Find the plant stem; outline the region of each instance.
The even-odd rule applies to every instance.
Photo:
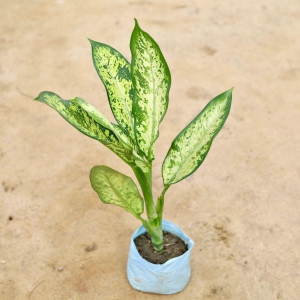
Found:
[[[163,242],[162,223],[157,212],[153,199],[152,186],[152,163],[149,163],[149,172],[145,173],[138,167],[135,165],[131,165],[134,172],[142,190],[144,197],[148,221],[141,218],[141,220],[148,233],[150,234],[152,243],[155,250],[159,252],[163,252]]]
[[[156,210],[158,214],[158,218],[160,223],[162,223],[162,219],[164,204],[164,196],[166,192],[170,186],[171,185],[165,185],[160,197],[157,200],[156,206]]]
[[[147,215],[149,222],[151,222],[157,218],[157,214],[153,199],[152,188],[151,184],[152,180],[151,176],[152,172],[152,166],[150,166],[150,174],[146,175],[139,167],[132,165],[132,168],[139,183],[143,193],[145,202]]]
[[[143,219],[142,222],[147,231],[150,235],[151,237],[151,241],[154,249],[159,252],[163,252],[164,248],[163,241],[163,237],[162,226],[160,226],[156,227],[151,225],[148,221]]]

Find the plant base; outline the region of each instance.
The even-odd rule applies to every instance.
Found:
[[[176,257],[183,255],[188,249],[186,244],[177,236],[165,231],[163,231],[164,250],[163,253],[158,252],[154,250],[150,235],[148,233],[142,234],[134,240],[135,245],[140,255],[146,260],[154,264],[164,264],[169,260]]]
[[[189,281],[191,272],[190,269],[190,255],[194,242],[178,227],[172,223],[167,221],[163,221],[162,226],[164,231],[170,232],[182,239],[187,246],[188,250],[183,255],[173,258],[162,264],[154,264],[149,262],[140,256],[134,243],[135,238],[146,232],[144,226],[139,227],[137,231],[132,235],[127,266],[127,275],[129,282],[134,289],[145,292],[161,294],[172,294],[180,292],[185,288]]]

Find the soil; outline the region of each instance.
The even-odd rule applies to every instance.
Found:
[[[154,249],[152,244],[150,234],[146,233],[137,237],[134,242],[139,253],[143,258],[152,263],[157,264],[163,264],[169,260],[173,258],[181,255],[185,253],[188,249],[186,244],[178,237],[168,232],[163,231],[164,249],[165,250],[161,253]]]
[[[300,37],[300,0],[262,0],[243,1],[235,0],[118,0],[112,1],[22,0],[0,2],[0,300],[105,300],[114,299],[147,300],[274,300],[300,300],[300,133]],[[135,19],[158,43],[170,68],[172,80],[168,110],[160,125],[153,165],[153,191],[156,199],[163,189],[161,166],[174,138],[212,98],[234,86],[231,111],[224,127],[214,141],[204,162],[194,174],[170,187],[165,196],[164,218],[180,227],[195,243],[191,253],[191,278],[187,287],[179,294],[161,296],[138,292],[131,288],[126,277],[126,267],[131,236],[142,223],[129,213],[116,206],[103,204],[91,187],[88,174],[94,165],[106,165],[133,178],[134,174],[128,166],[100,143],[78,132],[50,107],[32,100],[42,91],[53,91],[65,99],[72,99],[76,96],[85,99],[115,124],[108,102],[105,89],[94,68],[88,38],[110,45],[131,61],[129,42]]]

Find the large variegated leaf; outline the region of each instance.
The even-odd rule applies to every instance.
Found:
[[[85,111],[96,121],[104,127],[110,129],[108,130],[114,131],[111,122],[104,116],[95,108],[90,104],[81,98],[77,97],[76,97],[70,101],[79,106]]]
[[[115,133],[111,124],[102,114],[89,104],[79,97],[71,100],[64,100],[56,94],[51,92],[42,92],[35,100],[46,104],[54,109],[68,122],[81,132],[88,136],[101,142],[125,161],[128,162],[132,162],[132,148],[127,147],[125,148],[118,137],[119,136]]]
[[[232,88],[211,100],[208,104],[187,127],[185,127],[175,139],[172,144],[163,163],[162,172],[164,183],[166,185],[173,184],[185,178],[197,170],[204,160],[211,146],[213,140],[224,125],[230,110],[232,97]]]
[[[108,45],[90,40],[92,48],[92,55],[95,68],[106,89],[110,106],[114,116],[118,123],[129,136],[134,140],[133,121],[132,112],[133,90],[131,78],[131,68],[129,62],[116,50]]]
[[[136,166],[140,168],[143,172],[145,174],[149,174],[151,171],[151,164],[140,157],[136,154],[135,153],[134,158]]]
[[[132,139],[128,136],[126,134],[119,125],[118,125],[111,123],[112,128],[115,133],[118,137],[119,139],[122,143],[125,148],[128,148],[132,150],[134,147],[134,145]]]
[[[131,212],[134,216],[139,217],[144,210],[144,203],[135,184],[131,178],[106,166],[101,165],[93,167],[90,173],[90,179],[92,187],[98,195],[102,202],[110,204],[114,204],[118,206],[123,207],[127,211]]]
[[[135,130],[136,140],[139,148],[144,154],[146,158],[151,162],[154,158],[154,148],[153,143],[158,138],[159,132],[159,124],[162,120],[167,110],[169,98],[169,93],[171,82],[171,75],[167,64],[159,47],[149,34],[143,31],[139,26],[135,19],[135,27],[131,36],[130,47],[132,55],[131,71],[132,81],[134,88],[134,98],[133,111],[135,123]]]
[[[124,147],[132,150],[134,146],[131,139],[124,132],[121,128],[121,127],[117,125],[112,123],[96,109],[91,105],[84,100],[80,98],[76,97],[76,98],[72,100],[74,102],[84,109],[93,119],[106,128],[112,131],[117,136],[119,141],[123,144]]]

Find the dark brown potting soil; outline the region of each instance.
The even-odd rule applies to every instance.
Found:
[[[156,251],[153,247],[150,236],[148,233],[138,236],[134,241],[137,249],[139,253],[143,258],[152,263],[157,264],[163,264],[167,261],[175,257],[179,256],[183,254],[188,250],[186,244],[178,237],[168,232],[163,231],[164,248],[164,252],[162,253]]]

